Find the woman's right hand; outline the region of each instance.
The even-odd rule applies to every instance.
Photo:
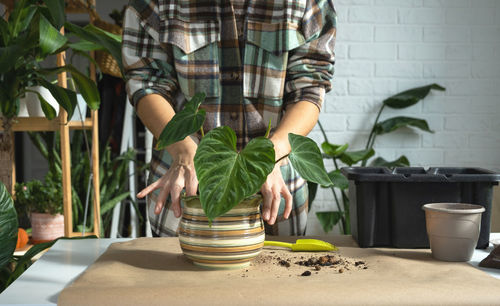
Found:
[[[166,148],[169,153],[172,157],[173,161],[170,167],[160,179],[152,183],[137,194],[137,198],[143,198],[155,190],[160,188],[160,192],[156,200],[155,213],[159,215],[164,206],[169,194],[171,199],[171,209],[173,210],[175,217],[179,218],[182,214],[180,204],[180,196],[183,189],[185,188],[187,196],[197,195],[198,182],[194,166],[194,156],[196,152],[197,145],[189,136],[184,140],[171,145]]]

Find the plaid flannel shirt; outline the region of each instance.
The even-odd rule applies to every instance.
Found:
[[[152,93],[161,95],[177,110],[197,92],[205,92],[207,97],[201,107],[206,110],[205,131],[225,124],[236,131],[238,149],[244,147],[252,138],[264,135],[270,119],[275,128],[288,105],[302,101],[309,101],[321,109],[325,93],[331,89],[331,79],[333,74],[336,15],[331,0],[247,0],[243,1],[219,0],[131,0],[125,15],[122,52],[130,100],[135,106],[142,97]],[[267,231],[271,233],[299,235],[304,233],[307,217],[307,184],[289,164],[282,167],[282,174],[294,198],[294,207],[291,219],[285,223],[282,217],[284,201],[278,215],[278,224]],[[167,206],[159,216],[152,214],[157,192],[148,198],[150,217],[153,230],[160,235],[176,235],[178,221]],[[165,150],[153,154],[150,181],[158,179],[170,166],[170,157]],[[244,16],[242,31],[237,30],[236,9],[241,10],[238,15]]]

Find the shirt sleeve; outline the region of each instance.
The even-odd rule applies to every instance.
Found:
[[[289,55],[285,85],[285,91],[284,102],[285,106],[302,101],[308,101],[314,104],[321,109],[325,93],[331,90],[331,80],[333,76],[335,56],[334,51],[336,32],[336,14],[331,0],[325,1],[308,0],[306,9],[301,24],[301,30],[306,40],[306,43],[297,48],[290,51]]]
[[[173,59],[171,46],[167,44],[160,44],[158,31],[159,17],[149,6],[144,6],[142,11],[139,11],[131,5],[126,10],[124,19],[122,52],[123,62],[125,73],[126,87],[130,102],[136,107],[139,100],[143,97],[150,94],[158,94],[162,96],[174,107],[174,97],[178,87],[175,69],[173,63]]]

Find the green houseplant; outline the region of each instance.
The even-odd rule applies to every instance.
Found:
[[[14,201],[18,215],[25,213],[30,217],[32,229],[32,242],[37,243],[53,240],[64,235],[64,220],[62,202],[63,197],[61,187],[61,177],[52,177],[50,173],[43,182],[39,180],[34,180],[24,183],[16,183],[15,188],[16,196]]]
[[[4,184],[0,181],[0,246],[2,246],[0,249],[0,293],[21,275],[32,263],[32,258],[44,250],[51,247],[58,239],[77,239],[96,238],[96,236],[65,238],[59,238],[55,240],[38,244],[33,246],[22,256],[15,256],[14,253],[16,247],[18,226],[18,218],[12,198],[6,188]]]
[[[56,75],[62,72],[67,72],[71,74],[77,88],[90,108],[95,109],[99,108],[100,99],[96,84],[87,76],[71,65],[50,68],[42,67],[42,62],[49,57],[69,49],[76,53],[89,57],[87,51],[104,50],[110,52],[121,64],[120,37],[104,31],[90,25],[83,28],[77,26],[66,21],[64,0],[21,0],[15,2],[14,10],[10,11],[8,20],[0,19],[0,109],[3,131],[0,135],[0,150],[8,153],[2,156],[10,156],[12,148],[10,133],[13,121],[19,110],[19,99],[29,92],[31,86],[42,86],[48,89],[59,105],[67,111],[70,119],[77,103],[76,92],[59,86],[51,82]],[[39,98],[45,116],[49,119],[55,118],[56,113],[53,107],[38,93],[34,92]],[[62,26],[73,36],[77,38],[77,42],[70,42],[67,36],[60,33]],[[8,162],[2,165],[2,176],[11,171]],[[6,184],[10,184],[4,177]]]
[[[348,166],[352,166],[359,165],[363,166],[400,167],[409,166],[410,162],[407,157],[403,155],[392,161],[388,161],[379,156],[372,159],[376,154],[374,147],[375,139],[379,136],[385,135],[403,127],[415,128],[425,132],[433,133],[425,119],[402,116],[393,117],[380,121],[380,116],[386,108],[399,109],[404,109],[416,104],[423,99],[433,90],[445,91],[445,88],[437,84],[430,84],[422,87],[409,89],[394,95],[384,100],[380,107],[365,146],[363,150],[348,151],[349,144],[336,144],[330,143],[326,134],[320,122],[318,122],[325,141],[321,145],[324,158],[332,160],[334,165],[335,169],[328,173],[333,185],[328,187],[332,190],[336,207],[336,211],[317,212],[316,215],[325,232],[331,231],[335,225],[340,224],[341,233],[346,234],[351,234],[350,224],[349,201],[346,191],[349,184],[347,179],[341,174],[340,169],[341,163]],[[309,198],[310,205],[314,200],[318,184],[312,182],[308,182],[310,191]]]
[[[120,202],[126,200],[131,201],[138,212],[138,207],[132,200],[128,190],[129,174],[128,169],[130,161],[134,161],[138,166],[134,171],[142,171],[147,167],[135,160],[135,150],[131,149],[117,156],[112,156],[110,144],[106,144],[100,151],[99,163],[99,168],[101,215],[101,232],[105,237],[109,237],[113,208]],[[92,194],[92,190],[89,190],[89,182],[91,174],[90,159],[88,148],[91,146],[91,137],[85,137],[86,131],[77,130],[72,133],[71,140],[71,162],[73,166],[71,173],[72,189],[72,206],[74,230],[81,232],[84,231],[89,232],[93,230],[93,226],[91,222],[93,219],[93,211],[90,209],[90,216],[85,217],[85,205],[88,197],[87,193]],[[59,133],[55,132],[30,132],[28,135],[43,157],[47,160],[49,167],[49,172],[54,177],[61,177],[62,174],[61,165]],[[85,140],[89,140],[88,145]],[[142,216],[138,214],[142,221]]]
[[[199,131],[202,137],[194,158],[194,165],[199,184],[199,197],[185,198],[182,219],[179,232],[181,247],[186,255],[196,264],[212,268],[242,267],[248,265],[251,259],[258,255],[264,239],[263,229],[259,213],[259,197],[258,192],[275,165],[276,161],[273,143],[269,140],[270,124],[266,135],[252,139],[241,151],[237,152],[235,131],[226,126],[218,127],[205,134],[202,127],[205,119],[205,112],[200,106],[206,96],[202,93],[198,93],[186,104],[183,110],[177,112],[161,133],[157,143],[157,149],[161,149]],[[325,170],[321,153],[315,142],[306,137],[289,133],[291,152],[287,155],[292,165],[304,179],[326,186],[332,184]],[[227,220],[237,224],[236,231],[227,230],[223,225]]]

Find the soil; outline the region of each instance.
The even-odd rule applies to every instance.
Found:
[[[326,273],[334,273],[338,274],[347,273],[356,273],[369,268],[366,260],[358,259],[345,256],[338,252],[294,252],[283,250],[274,250],[264,249],[260,255],[251,263],[251,267],[245,271],[241,277],[246,277],[251,276],[252,272],[261,271],[275,274],[277,278],[282,277],[290,277],[294,276],[299,277],[306,276],[310,276],[314,277],[315,274]]]

